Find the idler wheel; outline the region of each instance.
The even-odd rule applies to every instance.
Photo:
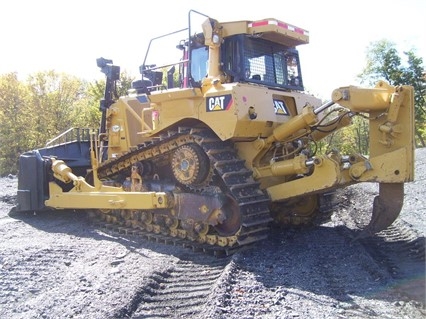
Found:
[[[308,224],[313,221],[318,214],[319,210],[318,196],[314,194],[315,195],[306,196],[302,198],[293,199],[286,202],[273,204],[271,209],[272,215],[276,223],[281,226],[296,225]]]
[[[207,156],[204,152],[201,147],[195,144],[191,144],[187,145],[183,145],[175,150],[172,156],[172,168],[173,174],[177,181],[182,184],[188,186],[197,186],[204,183],[207,179],[210,167],[210,162]]]

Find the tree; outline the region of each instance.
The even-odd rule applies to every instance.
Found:
[[[0,148],[0,175],[17,172],[19,155],[26,151],[43,147],[46,142],[69,128],[75,126],[88,113],[86,109],[87,102],[86,92],[88,83],[73,76],[65,74],[59,74],[53,71],[41,72],[30,75],[26,82],[19,81],[17,75],[13,73],[0,76],[0,119],[2,123],[0,130],[1,141]]]
[[[413,50],[408,51],[404,53],[407,61],[404,65],[401,58],[398,54],[395,44],[387,40],[381,40],[376,42],[372,42],[367,49],[366,60],[366,66],[359,76],[362,82],[367,82],[371,85],[381,79],[385,80],[392,85],[410,85],[414,87],[415,119],[416,124],[415,133],[418,141],[422,147],[426,146],[425,142],[426,136],[426,127],[425,123],[426,117],[426,78],[422,58],[416,56]]]
[[[98,128],[100,121],[101,113],[99,109],[99,101],[104,97],[105,81],[90,83],[71,75],[50,71],[34,73],[24,82],[18,80],[17,74],[13,73],[0,75],[0,120],[2,124],[0,128],[0,175],[17,172],[19,155],[26,151],[43,147],[48,141],[72,127],[89,128]],[[133,79],[124,72],[120,76],[120,80],[117,84],[117,94],[121,96],[126,94],[131,85]]]
[[[87,82],[66,74],[59,74],[54,71],[40,72],[29,76],[27,83],[31,94],[31,105],[33,108],[33,127],[35,140],[37,147],[43,147],[47,141],[68,129],[76,124],[80,115],[81,108],[78,107],[85,101],[86,97]]]
[[[0,76],[0,167],[0,176],[9,173],[16,173],[19,154],[31,148],[34,144],[32,130],[32,120],[33,113],[30,104],[30,93],[27,87],[18,80],[16,73],[11,73]]]
[[[117,92],[118,96],[123,96],[128,94],[128,91],[131,87],[132,83],[135,79],[135,78],[131,76],[126,72],[124,71],[120,73],[120,79],[117,84]]]
[[[100,106],[100,102],[104,97],[105,88],[106,84],[105,80],[99,80],[89,84],[86,92],[87,96],[87,104],[88,112],[85,112],[85,115],[88,116],[85,126],[95,128],[99,126],[101,115],[99,108]],[[120,81],[117,81],[115,94],[119,97],[127,95],[128,91],[131,87],[134,78],[127,74],[127,72],[120,72]]]
[[[365,155],[369,154],[368,125],[368,121],[362,116],[353,116],[351,120],[352,124],[339,130],[334,131],[323,139],[315,143],[316,145],[316,151],[320,154],[326,154],[334,150],[338,150],[342,154],[350,154],[357,153]]]
[[[422,58],[416,57],[413,51],[409,51],[404,53],[408,56],[408,63],[409,67],[406,68],[406,72],[403,74],[403,79],[404,83],[410,83],[414,88],[415,95],[414,96],[415,109],[416,129],[416,134],[422,146],[425,147],[426,125],[426,73],[422,66]]]

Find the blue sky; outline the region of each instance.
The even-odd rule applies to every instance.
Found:
[[[151,38],[186,27],[188,10],[194,9],[220,21],[243,20],[258,20],[266,18],[274,18],[308,30],[310,34],[310,43],[299,48],[305,86],[311,93],[328,100],[333,89],[342,86],[358,84],[356,77],[365,65],[365,52],[371,42],[386,39],[395,43],[400,51],[414,49],[426,64],[426,0],[399,0],[387,1],[367,0],[349,1],[325,0],[261,1],[217,0],[213,1],[195,0],[165,0],[161,1],[131,0],[77,0],[71,1],[49,0],[3,0],[0,6],[0,29],[2,46],[0,52],[0,74],[16,71],[21,79],[31,73],[53,69],[59,72],[65,72],[88,80],[101,79],[103,75],[96,66],[96,58],[101,57],[109,58],[131,75],[139,76],[138,67],[143,61],[148,43]],[[175,44],[171,43],[170,49],[174,50]]]

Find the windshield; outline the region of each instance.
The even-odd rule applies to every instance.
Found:
[[[207,76],[208,70],[208,48],[207,46],[203,46],[192,50],[191,59],[191,74],[192,78],[195,82],[199,82],[204,78]]]
[[[303,90],[303,86],[298,53],[295,49],[284,46],[264,39],[242,35],[232,37],[228,38],[223,46],[222,58],[224,59],[224,71],[232,76],[235,81],[243,81],[263,84],[269,86],[299,90]]]

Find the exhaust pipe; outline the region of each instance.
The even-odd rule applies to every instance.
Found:
[[[404,193],[404,183],[379,183],[379,195],[374,198],[373,207],[372,218],[369,224],[362,231],[358,238],[363,238],[372,236],[390,226],[396,219],[399,215],[403,205]]]

